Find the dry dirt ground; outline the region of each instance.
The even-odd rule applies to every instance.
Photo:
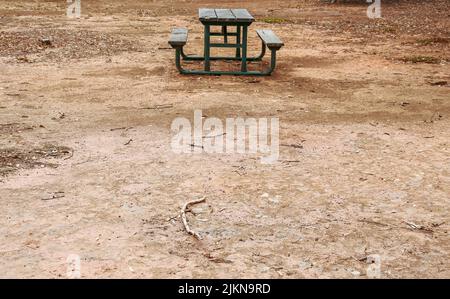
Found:
[[[380,255],[382,278],[431,277],[450,278],[449,256],[450,158],[449,140],[450,134],[449,1],[382,1],[382,19],[369,19],[366,15],[367,3],[355,1],[328,4],[321,1],[192,1],[82,0],[82,18],[70,19],[65,16],[66,1],[0,1],[0,277],[66,277],[68,254],[78,254],[81,260],[81,277],[222,278],[366,278],[369,255]],[[272,28],[287,45],[280,50],[277,70],[270,78],[181,76],[175,70],[173,53],[166,43],[172,26],[186,26],[190,31],[187,53],[202,53],[202,28],[197,19],[198,7],[245,7],[258,18],[249,31],[252,54],[260,48],[254,28]],[[256,154],[175,154],[171,149],[171,122],[177,117],[193,118],[193,109],[200,109],[209,117],[278,117],[280,121],[280,162],[273,164],[261,164]],[[183,203],[206,195],[206,202],[193,207],[187,215],[191,227],[204,236],[201,242],[186,233],[178,216]],[[224,63],[212,67],[237,67]]]

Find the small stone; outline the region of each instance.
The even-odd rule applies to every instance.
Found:
[[[273,197],[275,198],[271,198],[268,200],[272,203],[276,203],[275,204],[279,203],[279,198],[277,197]]]
[[[44,37],[46,38],[41,38],[40,41],[42,44],[47,45],[52,45],[52,40],[53,39],[49,38]]]
[[[313,267],[313,265],[310,261],[306,260],[307,261],[300,261],[299,266],[299,267],[301,270],[305,270]]]

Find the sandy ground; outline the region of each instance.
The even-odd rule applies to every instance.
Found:
[[[433,277],[450,278],[449,255],[450,159],[449,140],[450,134],[449,1],[385,1],[382,20],[367,19],[365,2],[326,4],[320,1],[145,1],[82,1],[82,19],[68,19],[65,15],[65,1],[4,1],[0,2],[0,236],[0,277],[66,277],[68,254],[78,254],[81,260],[81,277],[177,278],[367,278],[368,256],[380,255],[382,278]],[[181,76],[175,71],[173,51],[166,44],[171,27],[186,26],[190,31],[187,53],[202,53],[202,28],[197,19],[197,7],[247,7],[257,18],[250,31],[252,54],[260,48],[255,28],[272,28],[287,45],[280,50],[277,70],[270,78]],[[171,123],[177,116],[192,119],[194,109],[200,109],[209,117],[278,117],[280,121],[280,161],[272,165],[261,164],[256,154],[175,154],[171,149]],[[193,207],[187,215],[192,228],[204,236],[201,242],[186,233],[178,216],[183,203],[206,195],[206,202]],[[225,63],[213,67],[236,67]],[[50,37],[51,44],[40,41]]]

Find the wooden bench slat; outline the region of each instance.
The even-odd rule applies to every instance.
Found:
[[[237,21],[245,21],[252,22],[255,20],[253,16],[246,10],[248,9],[231,9],[231,11],[235,16]]]
[[[200,8],[199,11],[199,17],[200,21],[213,21],[217,20],[217,16],[215,10],[213,9],[204,8]]]
[[[275,34],[272,30],[264,29],[258,29],[256,31],[258,35],[263,41],[267,46],[269,48],[276,48],[278,49],[285,45],[284,44]]]
[[[188,34],[188,30],[185,28],[177,28],[173,29],[169,40],[169,44],[172,46],[184,46],[187,42]]]

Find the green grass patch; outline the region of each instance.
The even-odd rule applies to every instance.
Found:
[[[284,18],[266,17],[259,20],[262,22],[263,22],[271,24],[280,24],[287,23],[291,23],[293,22],[289,20]]]
[[[435,64],[439,64],[441,61],[441,59],[429,56],[422,56],[418,55],[420,56],[410,56],[401,58],[402,61],[408,63],[420,63]]]
[[[381,29],[383,33],[392,33],[390,34],[396,33],[396,29],[394,27],[388,26],[384,26],[386,27],[382,27],[382,29]]]
[[[440,37],[431,37],[433,38],[428,38],[420,39],[416,40],[417,44],[424,46],[436,44],[447,44],[450,42],[450,38]]]

